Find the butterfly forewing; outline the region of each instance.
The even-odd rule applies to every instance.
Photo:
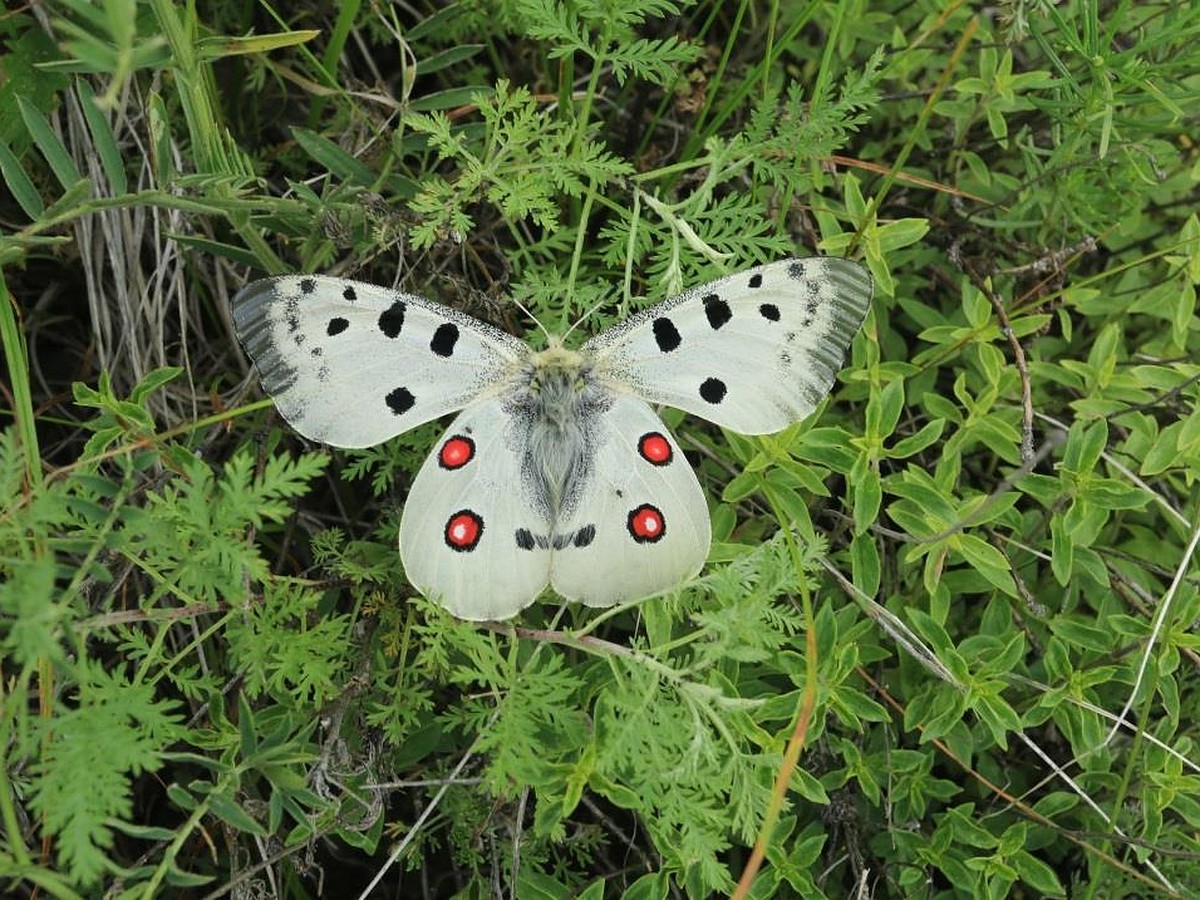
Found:
[[[272,395],[280,412],[295,429],[308,438],[339,447],[367,447],[458,409],[496,387],[529,352],[523,342],[457,311],[416,296],[361,282],[311,275],[264,279],[246,286],[232,301],[233,318],[240,340],[259,371],[265,390]]]
[[[871,300],[871,278],[861,265],[837,258],[787,259],[749,269],[696,288],[643,312],[588,341],[581,351],[595,361],[596,376],[626,387],[651,402],[674,406],[746,435],[774,432],[808,415],[828,393],[843,362],[847,346],[861,324]]]

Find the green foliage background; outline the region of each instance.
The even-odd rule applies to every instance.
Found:
[[[1195,896],[1200,890],[1200,771],[1195,750],[1200,338],[1194,303],[1200,276],[1200,6],[1174,3],[768,2],[529,0],[300,5],[54,0],[8,12],[0,96],[0,333],[7,371],[0,449],[0,755],[0,891],[13,896],[329,896],[702,897],[733,892],[756,840],[767,842],[753,897]],[[549,329],[599,328],[699,280],[795,252],[855,256],[872,269],[877,299],[831,403],[808,423],[753,441],[668,412],[709,493],[716,539],[704,576],[673,595],[603,612],[540,603],[510,627],[476,628],[411,595],[395,550],[398,513],[433,426],[357,454],[305,448],[263,401],[232,336],[227,297],[263,272],[327,271],[400,286],[529,333],[514,296]],[[817,700],[780,822],[763,836],[764,813],[808,686]]]

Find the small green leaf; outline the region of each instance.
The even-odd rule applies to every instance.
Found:
[[[317,163],[332,174],[349,183],[365,187],[371,187],[378,177],[370,168],[327,138],[310,130],[299,127],[292,127],[291,131],[299,146]]]
[[[112,129],[97,103],[95,95],[88,81],[81,78],[74,80],[81,108],[110,188],[111,194],[115,196],[127,193],[128,185],[124,163]]]
[[[1023,850],[1019,850],[1010,858],[1017,872],[1020,879],[1031,887],[1042,897],[1066,897],[1067,895],[1054,869],[1033,855]]]
[[[417,69],[419,75],[426,75],[466,60],[472,58],[484,49],[485,45],[468,43],[452,47],[418,60]]]
[[[468,86],[447,89],[425,94],[410,101],[408,107],[411,111],[422,112],[437,110],[454,109],[459,107],[475,105],[481,95],[485,97],[492,94],[492,89],[484,86]]]
[[[219,792],[213,792],[209,797],[209,807],[215,815],[237,830],[245,833],[263,837],[267,836],[267,831],[235,801]]]
[[[28,218],[35,221],[43,214],[44,204],[34,185],[7,144],[0,140],[0,174],[12,195]]]
[[[69,152],[39,109],[23,97],[18,96],[17,100],[22,118],[33,140],[51,168],[60,184],[65,190],[80,182],[83,178]]]
[[[895,443],[888,451],[888,457],[895,459],[902,459],[917,455],[937,441],[941,436],[944,430],[945,420],[939,418],[929,422],[914,434]]]

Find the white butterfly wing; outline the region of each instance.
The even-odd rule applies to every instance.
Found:
[[[233,318],[239,338],[258,370],[264,387],[289,425],[308,438],[338,447],[368,447],[443,415],[460,409],[499,384],[528,353],[524,343],[463,313],[416,296],[373,285],[330,277],[307,275],[261,279],[243,288],[232,300]]]
[[[478,621],[508,619],[532,603],[549,582],[551,544],[533,538],[550,533],[550,521],[530,503],[523,486],[522,469],[529,423],[507,410],[502,400],[493,397],[470,405],[456,418],[436,444],[416,476],[405,505],[400,528],[400,553],[408,579],[416,588],[460,618]]]
[[[616,394],[612,406],[589,422],[594,448],[588,475],[580,485],[579,494],[556,527],[557,544],[550,561],[551,586],[564,597],[599,607],[646,597],[673,588],[700,571],[707,556],[711,534],[709,514],[701,487],[676,442],[647,403],[627,394]]]
[[[864,267],[847,260],[831,257],[783,260],[752,268],[691,290],[639,314],[589,340],[581,351],[595,361],[597,376],[627,384],[647,401],[673,406],[744,434],[769,434],[807,416],[830,391],[849,344],[865,317],[872,294],[872,280]]]

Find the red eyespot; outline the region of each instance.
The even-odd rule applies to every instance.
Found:
[[[638,441],[638,451],[642,458],[656,466],[664,466],[669,464],[673,457],[673,451],[670,443],[663,433],[650,432],[643,435]]]
[[[473,550],[478,544],[484,529],[483,519],[476,513],[470,510],[462,510],[453,514],[446,523],[444,536],[446,545],[456,552],[467,552]]]
[[[643,504],[630,512],[628,516],[627,527],[630,534],[634,541],[641,544],[648,543],[656,543],[665,536],[665,520],[661,511],[651,504]]]
[[[443,469],[454,470],[461,468],[473,459],[475,455],[475,443],[471,438],[461,435],[455,435],[445,441],[439,451],[439,464]]]

